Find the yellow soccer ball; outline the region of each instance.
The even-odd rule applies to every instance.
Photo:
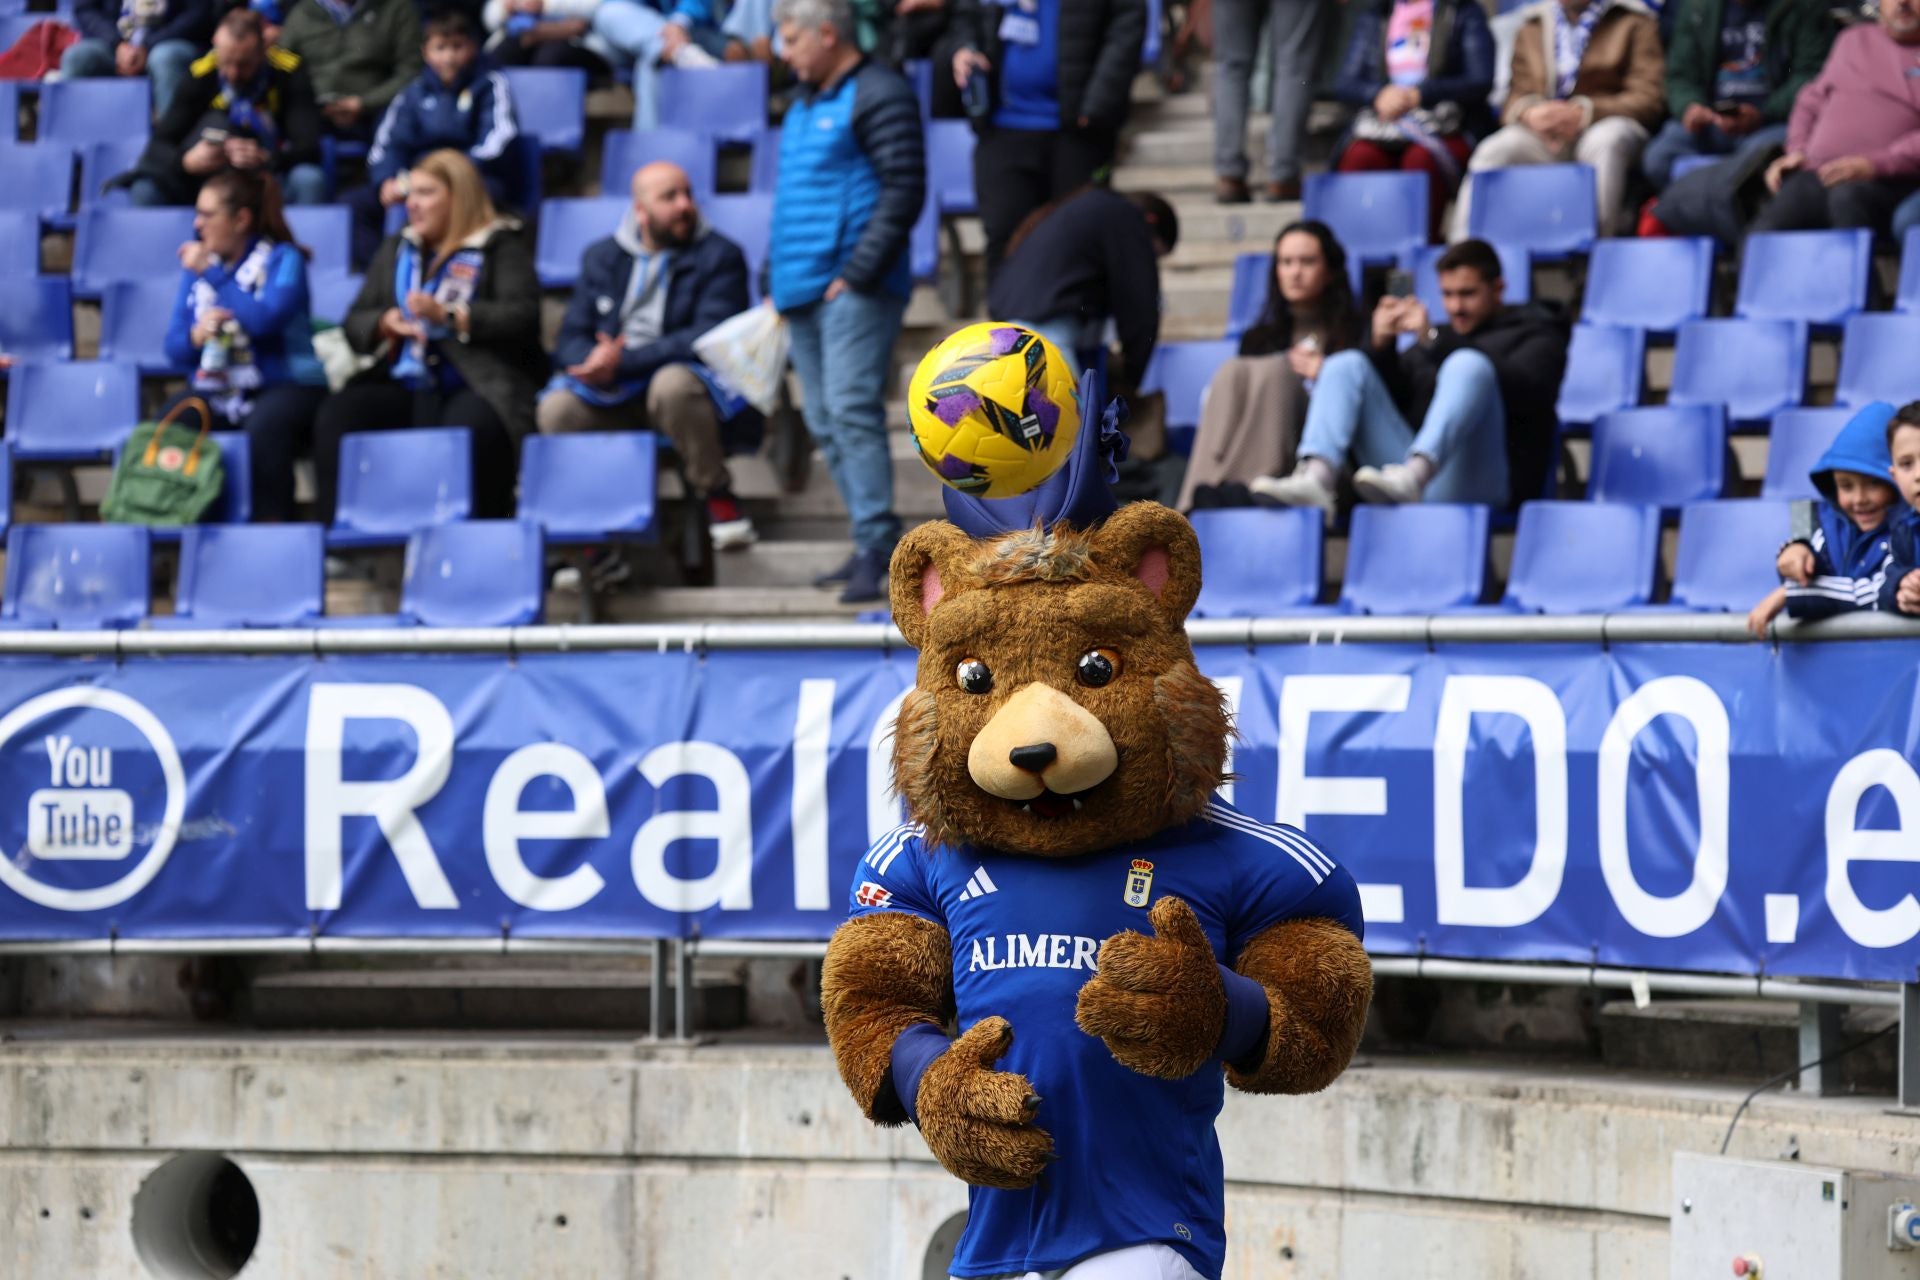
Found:
[[[920,458],[943,482],[961,493],[994,500],[1032,491],[1056,471],[1070,455],[1082,422],[1077,383],[1066,360],[1052,343],[1030,330],[1006,324],[982,321],[951,334],[923,358],[910,381],[908,400],[910,427]]]

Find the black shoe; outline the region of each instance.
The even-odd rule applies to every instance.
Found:
[[[877,549],[863,549],[856,552],[850,563],[850,571],[845,588],[838,598],[841,604],[865,603],[887,599],[888,590],[890,554]]]
[[[857,550],[851,554],[836,568],[813,579],[813,586],[822,588],[842,585],[849,582],[860,554]]]

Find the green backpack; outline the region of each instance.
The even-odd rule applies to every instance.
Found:
[[[122,450],[100,511],[104,521],[152,526],[178,526],[197,522],[220,495],[225,481],[220,445],[208,436],[212,420],[207,404],[196,396],[181,401],[158,422],[143,423],[135,428]],[[198,433],[174,421],[188,407],[198,411],[202,424]]]

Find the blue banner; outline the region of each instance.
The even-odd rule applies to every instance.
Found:
[[[853,866],[871,839],[899,821],[886,752],[894,712],[915,671],[911,652],[719,650],[664,653],[0,660],[0,938],[657,937],[825,938],[842,917]],[[1239,733],[1229,797],[1246,812],[1303,826],[1363,885],[1370,948],[1379,953],[1572,962],[1646,968],[1915,981],[1920,957],[1920,641],[1794,645],[1341,645],[1201,648],[1201,664],[1235,704]]]

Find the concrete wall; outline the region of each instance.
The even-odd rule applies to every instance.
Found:
[[[224,1151],[247,1173],[260,1203],[260,1235],[246,1277],[755,1277],[920,1280],[933,1234],[965,1206],[964,1190],[932,1163],[912,1130],[877,1131],[856,1114],[821,1047],[656,1048],[615,1040],[286,1037],[97,1038],[72,1033],[0,1043],[0,1273],[10,1277],[142,1276],[130,1228],[140,1182],[176,1150]],[[1665,1274],[1669,1170],[1674,1150],[1716,1150],[1740,1090],[1539,1070],[1473,1067],[1454,1060],[1362,1064],[1320,1097],[1285,1100],[1231,1097],[1220,1125],[1230,1183],[1230,1276],[1239,1279],[1607,1280]],[[1734,1153],[1772,1157],[1794,1142],[1808,1162],[1920,1172],[1920,1125],[1884,1113],[1885,1100],[1787,1097],[1758,1100],[1736,1134]]]

